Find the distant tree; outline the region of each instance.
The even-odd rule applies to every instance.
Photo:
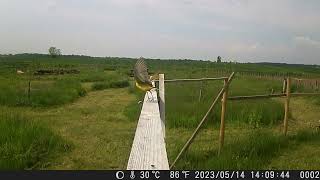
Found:
[[[217,58],[217,63],[221,63],[221,57],[219,55]]]
[[[48,51],[49,51],[49,55],[53,58],[57,57],[57,56],[61,55],[61,50],[55,47],[50,47]]]

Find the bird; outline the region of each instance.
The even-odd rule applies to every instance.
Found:
[[[143,57],[140,57],[135,64],[134,69],[134,75],[135,83],[136,87],[143,91],[144,91],[147,93],[149,92],[151,95],[153,101],[153,97],[152,94],[150,90],[154,89],[156,87],[153,87],[152,83],[151,79],[152,80],[148,73],[148,69]],[[148,95],[148,100],[150,100],[149,93]]]

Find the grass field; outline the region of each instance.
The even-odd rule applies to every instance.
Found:
[[[134,87],[130,71],[135,61],[128,58],[96,58],[84,56],[64,56],[54,59],[44,55],[23,55],[1,56],[0,61],[0,133],[0,169],[125,169],[141,107],[138,102],[144,95]],[[293,98],[291,102],[291,114],[289,124],[289,135],[285,137],[280,131],[284,114],[283,99],[279,98],[244,101],[229,101],[227,105],[225,145],[221,157],[217,156],[218,139],[220,118],[220,104],[209,114],[208,121],[188,151],[174,168],[181,169],[308,169],[319,169],[320,165],[319,150],[320,136],[314,127],[319,123],[320,97]],[[271,76],[280,74],[280,78],[267,78],[261,79],[254,76],[237,74],[229,89],[229,96],[278,93],[282,91],[282,75],[290,74],[300,77],[320,77],[320,69],[313,66],[274,64],[223,63],[219,64],[206,61],[172,60],[147,60],[151,72],[162,72],[168,79],[183,78],[214,77],[227,74],[232,71],[260,73]],[[170,163],[172,162],[207,110],[213,99],[223,85],[222,81],[209,82],[175,83],[166,84],[167,149]],[[33,75],[38,69],[55,70],[79,70],[80,74],[46,75]],[[18,69],[24,71],[24,74],[15,74]],[[202,95],[199,99],[200,87]],[[29,94],[29,81],[31,85]],[[307,90],[311,92],[319,90]]]
[[[50,128],[46,124],[38,122],[34,122],[20,114],[12,112],[10,114],[10,110],[6,110],[2,108],[1,110],[2,112],[0,118],[0,129],[1,133],[0,144],[0,154],[1,156],[0,161],[0,165],[1,169],[9,170],[12,169],[24,169],[33,168],[37,166],[42,163],[46,163],[49,158],[56,157],[61,153],[68,152],[70,149],[70,145],[64,140],[60,137],[54,134]]]
[[[200,133],[188,151],[178,163],[175,168],[182,169],[248,169],[319,169],[319,160],[315,154],[319,152],[320,134],[315,130],[315,126],[318,122],[319,112],[319,108],[313,104],[309,104],[304,98],[292,99],[292,112],[294,112],[289,123],[289,136],[285,138],[277,125],[272,128],[260,127],[262,128],[253,128],[246,126],[239,126],[232,123],[227,123],[226,127],[225,144],[221,157],[217,156],[218,146],[219,128],[206,128]],[[172,162],[187,139],[192,134],[192,129],[182,128],[177,128],[173,129],[168,129],[167,136],[167,148],[170,161]],[[302,114],[307,113],[307,117]]]

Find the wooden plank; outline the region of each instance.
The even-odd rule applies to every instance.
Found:
[[[164,74],[159,74],[159,106],[161,122],[163,133],[164,139],[165,137],[165,86],[164,81],[165,79]]]
[[[163,133],[162,131],[160,115],[157,97],[157,94],[155,90],[150,90],[154,98],[154,101],[149,101],[147,93],[146,94],[137,126],[135,136],[133,142],[131,151],[127,166],[127,170],[169,170],[169,166]]]
[[[185,144],[177,156],[172,164],[171,163],[170,169],[172,169],[177,161],[178,161],[182,154],[187,150],[189,146],[192,142],[198,133],[200,129],[206,120],[207,117],[212,110],[214,108],[218,101],[220,99],[227,87],[226,84],[220,91],[212,103],[207,112],[202,119],[191,136]],[[229,76],[227,85],[230,84],[233,78],[235,73],[234,72]]]

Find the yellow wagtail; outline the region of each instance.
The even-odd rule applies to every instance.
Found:
[[[148,93],[148,91],[151,95],[153,101],[153,97],[151,92],[149,91],[154,88],[151,81],[151,77],[149,76],[147,67],[145,62],[143,58],[142,57],[138,59],[134,67],[134,72],[135,84],[137,87],[138,88]],[[148,94],[148,99],[150,99],[149,95]]]

